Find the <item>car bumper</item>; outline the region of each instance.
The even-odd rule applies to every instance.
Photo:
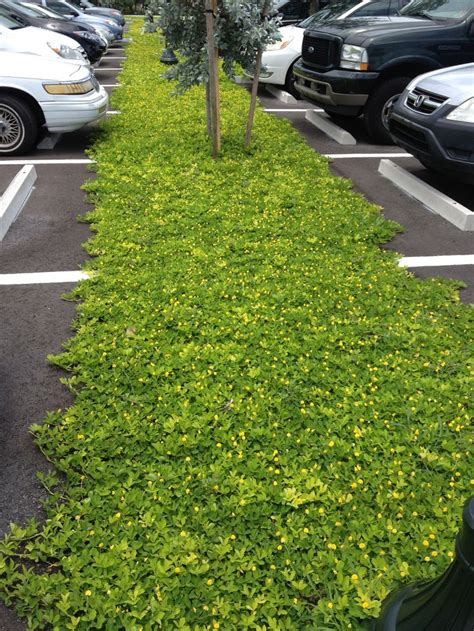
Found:
[[[99,90],[86,95],[70,97],[68,96],[62,96],[53,101],[41,102],[40,105],[43,111],[45,119],[45,125],[50,132],[63,132],[74,131],[104,116],[107,110],[108,102],[108,96],[104,88],[100,86]]]
[[[323,105],[334,107],[354,108],[354,113],[363,107],[367,101],[371,90],[378,78],[378,73],[363,72],[355,72],[340,70],[333,70],[323,73],[308,69],[300,63],[296,63],[293,69],[296,79],[295,88],[305,98]]]
[[[262,70],[259,78],[259,82],[264,83],[280,85],[285,85],[288,71],[291,66],[301,55],[301,53],[297,51],[290,51],[287,49],[283,51],[264,52],[262,59]],[[253,73],[245,72],[246,76],[253,78]]]
[[[420,120],[420,115],[406,116],[394,110],[389,121],[389,127],[392,137],[397,144],[405,149],[424,163],[430,165],[437,170],[441,169],[461,174],[474,176],[474,150],[472,125],[447,120],[443,117],[433,119],[427,116]]]

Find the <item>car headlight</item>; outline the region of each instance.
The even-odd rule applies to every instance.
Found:
[[[61,57],[65,59],[78,59],[83,60],[81,53],[77,50],[70,47],[66,45],[59,45],[51,42],[47,42],[48,46],[57,54]]]
[[[367,50],[362,47],[345,44],[342,48],[340,66],[341,68],[364,71],[368,70],[368,57]]]
[[[70,95],[85,94],[95,89],[92,79],[87,80],[82,82],[72,83],[61,83],[43,84],[43,87],[48,94],[63,95]]]
[[[93,41],[97,43],[98,39],[98,36],[94,33],[93,33],[86,31],[75,31],[73,34],[87,40]]]
[[[268,51],[273,51],[282,50],[286,48],[293,40],[293,38],[284,38],[284,39],[273,43],[273,44],[268,45],[265,50]]]
[[[461,122],[474,123],[474,97],[472,97],[450,112],[446,117],[447,120],[449,120]]]

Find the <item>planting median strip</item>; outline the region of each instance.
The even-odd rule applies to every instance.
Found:
[[[410,579],[435,577],[448,565],[461,505],[470,489],[469,394],[467,341],[472,331],[472,312],[460,304],[456,285],[433,279],[421,282],[399,264],[400,254],[380,247],[397,234],[400,226],[383,218],[380,208],[352,191],[352,182],[331,175],[327,160],[314,152],[285,120],[257,111],[251,152],[242,146],[249,105],[249,93],[224,80],[221,106],[223,139],[221,156],[212,160],[205,128],[205,89],[196,88],[172,100],[155,34],[140,34],[140,23],[132,25],[134,40],[111,105],[123,115],[106,119],[89,155],[97,161],[96,175],[83,186],[94,208],[85,218],[94,234],[86,243],[88,272],[98,277],[75,287],[70,297],[78,301],[75,333],[52,363],[65,370],[73,403],[30,428],[37,444],[53,466],[44,483],[49,493],[44,522],[17,527],[0,544],[0,593],[8,606],[14,605],[31,629],[105,628],[276,629],[367,629],[389,591]],[[334,158],[373,158],[374,154],[336,154]]]

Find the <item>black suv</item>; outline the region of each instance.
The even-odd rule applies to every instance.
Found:
[[[474,61],[474,0],[414,0],[400,10],[400,15],[390,18],[361,19],[334,21],[308,29],[305,33],[302,50],[302,59],[294,65],[295,88],[303,97],[317,103],[331,115],[356,116],[363,114],[368,133],[375,142],[391,143],[388,127],[388,117],[395,101],[410,81],[420,74],[440,68]]]

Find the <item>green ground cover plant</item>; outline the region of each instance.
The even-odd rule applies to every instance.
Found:
[[[472,490],[471,378],[472,310],[460,304],[454,283],[418,280],[397,266],[396,255],[379,248],[398,228],[381,218],[379,209],[351,191],[350,182],[331,176],[326,160],[312,151],[287,122],[257,111],[253,149],[247,153],[241,148],[249,98],[247,92],[227,81],[222,87],[223,151],[218,161],[210,158],[201,88],[171,98],[172,84],[163,80],[156,35],[140,35],[137,23],[113,106],[123,113],[109,119],[92,151],[99,175],[86,185],[96,209],[88,217],[95,234],[87,246],[95,275],[74,292],[79,301],[74,335],[55,362],[70,373],[65,381],[76,397],[71,409],[50,413],[43,424],[32,427],[37,443],[56,468],[43,480],[50,492],[45,523],[15,527],[1,544],[0,589],[3,599],[29,621],[29,629],[154,631],[158,629],[301,629],[330,630],[366,629],[389,591],[414,578],[437,576],[450,562],[463,503]]]

